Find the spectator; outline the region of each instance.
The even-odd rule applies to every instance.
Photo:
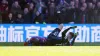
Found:
[[[94,10],[95,9],[97,8],[97,0],[92,0]]]
[[[39,12],[37,10],[36,15],[34,21],[35,24],[43,23],[43,20],[40,18],[42,18]]]
[[[56,8],[55,3],[51,3],[49,6],[48,11],[48,23],[57,23],[56,14]]]
[[[18,1],[15,1],[12,5],[12,6],[11,10],[13,14],[21,13],[21,8]]]
[[[87,9],[87,3],[83,3],[82,6],[83,7],[86,9]]]
[[[56,7],[57,3],[57,0],[48,0],[48,4],[51,5],[49,4],[54,3]]]
[[[11,8],[14,1],[15,0],[7,0],[8,2],[8,7]]]
[[[2,23],[6,23],[7,19],[8,13],[10,10],[8,6],[8,1],[6,0],[2,0],[2,2],[0,6],[0,12],[2,19]]]
[[[94,23],[99,23],[98,15],[100,14],[98,14],[99,10],[98,12],[97,0],[92,0],[93,6],[94,11],[93,11]]]
[[[57,17],[58,23],[63,23],[61,22],[66,23],[65,19],[66,21],[66,11],[69,5],[65,0],[60,0],[60,2],[57,7]]]
[[[30,3],[29,6],[29,11],[34,10],[35,5],[33,4],[35,3]]]
[[[74,0],[75,4],[75,8],[79,8],[79,0]]]
[[[28,24],[32,23],[30,13],[28,8],[24,8],[24,16],[23,14],[24,19],[24,23],[28,23]]]
[[[67,23],[74,22],[74,18],[75,10],[75,2],[73,1],[70,2],[70,7],[68,8],[66,13],[67,13],[66,17],[67,16],[66,20],[67,18]]]
[[[29,10],[30,16],[32,23],[33,23],[35,16],[35,7],[34,3],[31,2],[29,5]]]
[[[40,15],[41,19],[40,20],[42,19],[41,23],[43,21],[45,21],[45,19],[46,7],[45,3],[41,0],[39,0],[37,4],[36,5],[36,13],[38,11]]]
[[[79,22],[83,24],[87,23],[87,12],[86,7],[87,9],[87,4],[85,2],[82,7],[80,9],[79,19],[77,20],[81,20]]]
[[[100,1],[98,0],[0,0],[0,13],[2,20],[3,23],[6,23],[8,14],[10,12],[14,13],[13,14],[12,16],[16,15],[18,13],[22,13],[20,12],[24,11],[23,14],[24,19],[23,17],[24,20],[25,18],[24,23],[34,23],[38,21],[39,21],[39,23],[47,22],[46,21],[46,19],[48,23],[63,23],[61,22],[66,23],[72,22],[79,23],[100,23],[100,19],[99,21],[100,15],[100,7],[99,9],[100,4],[99,6]],[[85,21],[83,20],[85,22],[82,22],[82,19],[83,18],[88,19]],[[83,16],[84,14],[85,16],[85,17]]]
[[[97,4],[97,0],[92,0],[93,4],[97,5],[95,4]]]
[[[28,3],[27,2],[26,0],[18,0],[20,6],[23,11],[24,9]]]
[[[46,4],[44,5],[48,6],[48,0],[41,0]]]
[[[0,23],[2,23],[2,15],[0,13]]]
[[[89,2],[91,3],[88,3],[88,8],[87,13],[88,21],[89,25],[90,23],[94,23],[94,12],[92,11],[94,11],[93,7],[93,3]]]
[[[5,12],[1,14],[2,16],[2,23],[6,23],[8,18],[8,13],[10,12],[9,7],[8,10],[7,8]]]
[[[1,3],[8,4],[8,1],[6,0],[2,0]]]
[[[97,12],[96,10],[97,15],[95,19],[96,19],[96,23],[98,23],[99,25],[100,21],[100,2],[98,2],[97,5]]]
[[[83,11],[82,9],[83,12],[82,17],[82,21],[80,21],[84,24],[88,23],[87,22],[87,3],[83,3],[82,7],[83,5]]]
[[[8,16],[6,23],[10,24],[14,24],[15,23],[15,19],[13,18],[13,14],[11,13],[9,13]]]
[[[80,0],[81,3],[85,3],[87,1],[85,0]]]
[[[0,13],[3,13],[7,10],[8,6],[8,2],[6,0],[2,0],[2,3],[0,5]]]
[[[23,24],[24,22],[24,18],[23,20],[22,15],[23,14],[19,13],[18,12],[17,17],[15,20],[15,23],[19,24]]]
[[[84,4],[82,3],[86,3],[86,0],[80,0],[80,7]]]
[[[75,0],[75,10],[74,19],[75,23],[78,23],[76,24],[80,23],[80,17],[79,19],[80,13],[79,2],[79,0]]]

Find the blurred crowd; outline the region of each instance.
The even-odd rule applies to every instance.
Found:
[[[0,0],[0,18],[2,21],[2,23],[9,24],[36,24],[41,23],[46,24],[46,23],[50,24],[61,23],[68,23],[83,24],[96,24],[100,23],[100,0]]]

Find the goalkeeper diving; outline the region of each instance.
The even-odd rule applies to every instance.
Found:
[[[66,29],[62,32],[62,36],[60,37],[58,37],[59,34],[63,28],[63,24],[59,24],[58,28],[54,29],[48,36],[49,37],[47,37],[33,36],[32,38],[28,39],[27,38],[24,44],[26,46],[57,46],[55,45],[60,44],[64,46],[72,46],[74,44],[75,40],[78,35],[78,31],[77,33],[69,32],[66,36],[66,34],[70,29],[74,29],[78,27],[76,26],[70,27]]]

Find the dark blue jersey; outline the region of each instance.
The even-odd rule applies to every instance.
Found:
[[[59,34],[61,30],[58,28],[55,29],[48,35],[47,40],[48,44],[51,45],[55,45],[57,41],[58,42],[59,41],[60,43],[61,38],[58,37]]]
[[[58,28],[54,29],[48,36],[48,38],[57,38],[61,30]]]

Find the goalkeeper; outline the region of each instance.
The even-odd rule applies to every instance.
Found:
[[[43,37],[42,38],[39,36],[35,36],[30,39],[26,39],[25,43],[24,44],[25,46],[29,45],[27,46],[37,45],[41,46],[42,44],[42,46],[45,45],[49,46],[47,45],[54,46],[57,44],[61,44],[63,45],[72,46],[73,45],[78,34],[79,33],[75,33],[75,34],[71,32],[70,31],[66,37],[66,32],[67,34],[68,30],[78,28],[76,26],[72,27],[70,27],[66,29],[62,32],[62,37],[58,37],[58,35],[62,29],[63,28],[63,24],[60,24],[59,27],[54,30],[49,34],[47,38]]]
[[[69,45],[67,46],[72,45],[73,45],[76,37],[78,33],[77,32],[75,36],[75,34],[71,32],[66,36],[66,34],[70,29],[74,29],[78,27],[76,26],[70,27],[66,29],[62,32],[62,37],[58,37],[58,35],[62,29],[63,27],[63,25],[60,25],[60,26],[50,33],[47,38],[48,45],[52,45],[51,46],[58,44],[61,44],[62,42],[62,45]],[[74,37],[73,40],[72,39],[72,37]],[[71,43],[70,40],[72,40],[72,41]],[[66,39],[66,37],[67,37],[67,38]]]

